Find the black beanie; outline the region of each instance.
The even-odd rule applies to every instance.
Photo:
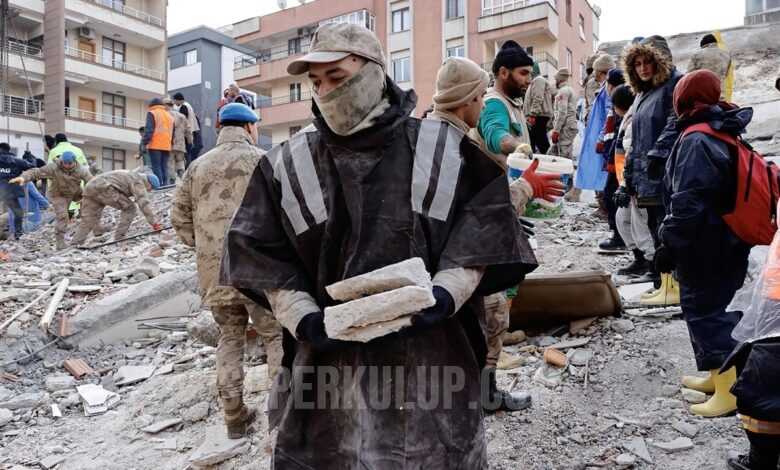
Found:
[[[713,34],[707,34],[702,38],[700,43],[700,47],[704,47],[706,45],[713,43],[717,43],[717,40]]]
[[[613,107],[619,108],[624,111],[628,111],[634,102],[635,96],[630,87],[631,86],[623,84],[616,88],[613,92],[611,99]]]
[[[625,83],[625,79],[622,70],[618,68],[614,68],[609,71],[608,74],[607,82],[614,87],[616,87]]]
[[[533,60],[519,44],[512,40],[507,40],[501,47],[493,63],[492,69],[493,75],[498,75],[499,70],[502,66],[510,70],[518,67],[529,66],[529,67],[533,66]]]

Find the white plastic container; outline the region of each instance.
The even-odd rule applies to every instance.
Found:
[[[574,167],[573,162],[569,159],[557,156],[543,155],[534,155],[534,159],[538,159],[540,163],[535,173],[546,174],[559,174],[561,182],[567,187],[574,173]],[[563,199],[559,198],[556,202],[550,202],[543,199],[534,199],[528,202],[524,216],[532,218],[555,218],[559,217],[562,211]],[[510,154],[507,161],[509,167],[508,176],[511,181],[518,180],[534,161],[519,154]]]

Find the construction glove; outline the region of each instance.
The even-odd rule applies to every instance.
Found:
[[[664,245],[662,245],[656,250],[653,261],[657,273],[670,273],[674,270],[675,266],[675,260],[673,254],[669,248]]]
[[[162,224],[156,223],[151,225],[153,230],[155,231],[159,231],[163,230],[163,228]]]
[[[314,351],[321,352],[329,352],[338,350],[351,343],[344,341],[334,340],[327,337],[324,322],[324,313],[319,311],[305,315],[296,326],[296,335],[300,341],[309,343]]]
[[[532,127],[536,125],[536,117],[534,116],[528,116],[527,119],[527,123]]]
[[[520,217],[519,216],[519,220],[524,233],[525,233],[528,238],[531,238],[535,236],[534,227],[535,229],[535,224],[524,218]]]
[[[649,179],[654,180],[660,180],[664,177],[665,164],[665,160],[657,158],[648,158],[647,172]]]
[[[527,170],[523,172],[522,176],[531,186],[533,190],[533,194],[534,198],[540,198],[554,203],[556,197],[560,197],[564,195],[565,186],[560,180],[560,174],[537,174],[536,171],[539,165],[539,160],[534,160]]]
[[[622,208],[628,208],[630,204],[631,198],[625,186],[620,186],[615,192],[613,196],[613,200],[616,206]]]
[[[25,181],[23,177],[19,176],[11,179],[8,181],[10,184],[16,184],[22,186],[25,184]]]
[[[432,292],[436,301],[435,305],[424,310],[411,318],[412,325],[416,327],[430,327],[438,324],[455,314],[455,303],[453,297],[447,290],[440,286],[434,286]]]
[[[561,134],[557,131],[553,130],[551,134],[551,140],[553,144],[555,144],[559,143],[560,135]]]

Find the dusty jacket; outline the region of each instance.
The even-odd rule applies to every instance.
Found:
[[[711,43],[698,50],[693,55],[687,72],[691,72],[697,70],[706,69],[713,72],[724,82],[728,73],[729,67],[731,64],[731,56],[729,52],[719,48],[716,43]]]
[[[573,90],[568,84],[559,89],[554,102],[554,118],[553,129],[559,133],[563,132],[563,128],[568,128],[577,129],[576,110],[577,112],[577,98]]]
[[[677,127],[677,119],[673,106],[673,91],[682,74],[674,67],[671,54],[665,41],[659,38],[653,37],[629,47],[624,54],[623,65],[629,84],[637,96],[635,102],[635,110],[632,125],[632,147],[629,172],[637,195],[640,206],[651,205],[659,205],[662,192],[662,180],[651,180],[648,175],[648,168],[650,159],[666,160],[679,134]],[[642,82],[632,65],[639,54],[652,57],[656,64],[656,73],[650,82]],[[648,41],[655,41],[652,46]]]
[[[91,173],[87,167],[77,162],[74,168],[67,170],[62,167],[62,163],[59,159],[39,168],[35,168],[25,171],[21,176],[27,181],[32,181],[42,179],[50,180],[48,196],[69,198],[76,201],[81,200],[82,190],[81,184],[89,182],[93,177]]]
[[[553,89],[547,80],[541,76],[535,77],[526,92],[523,106],[525,116],[553,117]]]
[[[252,302],[232,287],[218,286],[219,268],[222,257],[224,236],[233,214],[240,204],[250,178],[264,152],[251,144],[249,135],[241,128],[231,126],[221,129],[216,147],[192,163],[174,197],[171,215],[172,225],[183,242],[196,248],[199,283],[204,303],[208,306],[224,306]]]
[[[187,148],[187,144],[192,144],[192,132],[187,117],[180,113],[172,110],[171,112],[174,122],[173,135],[172,150],[175,151],[186,152]]]
[[[132,203],[130,198],[134,198],[136,204],[150,224],[156,223],[156,218],[150,203],[146,187],[147,181],[145,174],[127,170],[115,170],[95,176],[86,186],[83,191],[84,196],[100,201],[112,200],[121,201],[123,207]],[[106,196],[109,192],[113,193],[110,198]]]

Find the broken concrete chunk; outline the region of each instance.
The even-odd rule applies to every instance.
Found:
[[[652,457],[651,457],[645,441],[642,437],[637,437],[622,446],[627,450],[632,453],[648,463],[653,463]]]
[[[612,330],[618,333],[623,334],[627,333],[635,329],[634,323],[630,320],[624,319],[619,320],[615,320],[611,322],[611,326]]]
[[[5,424],[10,423],[13,418],[14,413],[10,410],[2,408],[0,408],[0,428],[2,428]]]
[[[341,333],[336,339],[347,341],[366,342],[376,338],[382,337],[400,330],[411,325],[411,315],[406,315],[395,319],[383,322],[376,323],[369,325],[349,328]]]
[[[192,465],[198,468],[212,466],[246,452],[249,450],[250,444],[249,440],[245,438],[237,439],[228,439],[224,427],[220,426],[209,427],[205,432],[205,440],[193,453],[190,457],[189,460]]]
[[[355,335],[356,328],[388,322],[435,305],[435,299],[430,288],[425,288],[414,286],[408,286],[355,300],[339,305],[326,308],[324,313],[326,330],[328,337],[338,339],[360,341],[367,341],[371,339],[387,334],[387,328],[374,328],[370,335]],[[394,322],[393,326],[398,327]]]
[[[118,403],[120,399],[119,395],[113,392],[108,391],[99,385],[93,384],[86,384],[76,388],[83,404],[85,416],[92,416],[102,414],[106,412]]]
[[[410,286],[415,286],[431,290],[432,286],[431,278],[421,258],[414,258],[367,273],[344,280],[326,287],[327,292],[334,300],[349,301],[370,295]]]
[[[622,468],[628,468],[633,466],[636,462],[636,458],[633,455],[626,453],[618,455],[615,461],[618,466]]]
[[[114,376],[116,386],[124,386],[140,382],[145,380],[152,376],[156,366],[150,365],[148,366],[121,366]]]
[[[61,455],[51,455],[39,461],[39,465],[45,470],[51,469],[55,467],[66,460],[67,456]]]
[[[188,322],[186,327],[188,334],[197,340],[211,347],[216,347],[220,332],[219,327],[210,311],[202,311],[194,318]]]
[[[47,391],[52,392],[56,392],[61,390],[65,390],[73,388],[76,384],[76,380],[72,377],[67,375],[51,375],[46,378],[45,383],[45,387]]]
[[[0,402],[0,408],[12,410],[35,408],[42,404],[46,401],[46,394],[42,392],[31,392],[17,395],[3,402]]]
[[[271,386],[271,381],[268,375],[268,364],[263,364],[258,366],[252,367],[247,370],[244,382],[246,392],[251,394],[269,390]]]
[[[164,430],[182,423],[182,419],[177,418],[173,418],[156,422],[152,424],[141,429],[144,432],[152,434],[156,434]]]
[[[590,342],[590,337],[580,337],[582,338],[577,338],[559,342],[548,347],[561,350],[582,347]]]
[[[684,400],[689,403],[698,404],[706,402],[708,398],[706,394],[699,391],[686,388],[681,388],[681,392]]]
[[[674,453],[679,452],[693,448],[694,445],[692,440],[687,437],[680,437],[669,442],[653,443],[653,446],[662,450],[668,453]]]
[[[699,430],[699,429],[696,425],[692,424],[682,421],[677,420],[672,423],[672,427],[679,432],[685,436],[691,438],[695,437]]]

